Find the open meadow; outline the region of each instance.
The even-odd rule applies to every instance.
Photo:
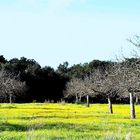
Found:
[[[138,104],[136,107],[136,113],[137,117],[134,121],[130,119],[129,110],[129,105],[113,105],[114,109],[114,114],[108,114],[108,105],[104,104],[92,104],[90,108],[85,107],[85,105],[75,104],[66,104],[36,103],[30,104],[0,104],[0,140],[64,140],[97,140],[131,140],[129,139],[140,140],[140,107]]]

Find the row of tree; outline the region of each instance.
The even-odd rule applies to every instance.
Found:
[[[83,78],[85,74],[87,74],[98,67],[104,67],[109,64],[112,63],[110,62],[95,60],[89,63],[81,64],[74,65],[70,67],[68,63],[69,62],[63,62],[65,63],[59,65],[57,69],[55,70],[51,67],[48,66],[42,67],[35,60],[22,57],[20,59],[14,58],[9,60],[9,61],[5,59],[5,58],[2,54],[0,57],[0,83],[2,83],[0,89],[0,101],[3,102],[30,102],[35,101],[39,102],[50,101],[56,102],[61,100],[63,97],[63,92],[65,89],[66,83],[72,78]],[[2,79],[7,79],[8,82],[4,82],[7,81]],[[19,86],[22,85],[23,87]]]
[[[68,99],[69,102],[76,100],[77,103],[82,101],[86,97],[87,101],[87,105],[89,108],[89,96],[91,100],[96,99],[95,103],[102,100],[104,101],[108,100],[109,106],[109,112],[113,114],[112,101],[117,99],[122,100],[130,98],[131,112],[131,117],[135,119],[134,96],[138,102],[138,99],[140,91],[139,87],[140,81],[139,79],[140,75],[140,59],[138,58],[125,59],[124,61],[120,62],[107,62],[95,60],[87,64],[82,65],[82,64],[75,65],[71,67],[68,67],[68,63],[61,64],[56,71],[52,67],[47,67],[41,68],[39,64],[33,60],[30,60],[25,58],[17,59],[13,59],[6,61],[2,55],[0,58],[1,63],[0,76],[0,98],[3,103],[9,101],[10,103],[14,102],[31,102],[35,100],[39,102],[50,101],[55,101],[55,102],[59,101],[63,98]]]
[[[88,73],[83,76],[85,77],[77,78],[73,77],[67,84],[66,86],[66,90],[64,92],[64,97],[67,99],[75,97],[76,103],[81,102],[82,98],[86,96],[87,102],[87,107],[89,107],[89,97],[91,98],[95,97],[106,98],[108,101],[109,107],[109,111],[112,115],[113,114],[112,101],[114,98],[117,99],[129,99],[130,103],[130,114],[132,119],[136,118],[135,109],[134,99],[135,97],[137,103],[138,103],[138,99],[140,95],[140,59],[139,57],[130,59],[126,58],[120,62],[111,62],[104,66],[100,66],[95,69],[93,69]],[[139,45],[137,41],[136,43],[131,40],[129,40],[131,43],[138,47],[139,47]]]

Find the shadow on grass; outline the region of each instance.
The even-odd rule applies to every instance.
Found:
[[[39,119],[53,119],[51,118],[57,119],[61,119],[59,120],[64,119],[75,119],[73,118],[77,119],[80,118],[81,119],[85,119],[86,117],[86,119],[94,117],[92,116],[94,115],[85,116],[81,115],[77,115],[69,116],[71,115],[63,116],[54,115],[50,115],[48,116],[37,116],[23,117],[17,117],[16,119],[26,120]]]
[[[40,124],[38,123],[30,125],[29,124],[25,125],[15,124],[5,123],[1,123],[0,126],[0,131],[15,131],[22,132],[20,131],[24,132],[30,130],[54,130],[52,129],[56,130],[60,130],[60,129],[62,130],[63,129],[68,131],[71,130],[78,132],[92,131],[92,130],[94,131],[103,130],[106,128],[100,128],[100,126],[94,125],[94,127],[88,126],[89,125],[78,124],[68,123],[64,123],[58,122],[60,123],[52,123]]]
[[[0,131],[26,131],[28,127],[25,125],[12,124],[8,123],[1,123],[0,126]]]
[[[71,116],[70,114],[63,116],[59,115],[61,116],[57,115],[51,115],[52,114],[51,113],[55,113],[53,112],[49,112],[51,111],[48,112],[46,113],[50,113],[50,116],[49,114],[48,116],[46,115],[47,116],[43,115],[44,116],[39,115],[26,117],[27,116],[23,117],[17,117],[16,119],[26,120],[39,119],[53,119],[51,118],[58,119],[79,119],[77,118],[81,119],[85,119],[94,118],[93,121],[95,118],[102,119],[106,119],[104,118],[113,119],[129,119],[129,116],[123,116],[109,115],[111,114],[105,115],[99,115],[101,116],[97,115],[92,114],[94,115],[84,115],[86,116],[82,115],[77,115],[77,113],[71,113]]]
[[[0,109],[16,109],[16,106],[11,106],[13,105],[9,106],[1,106]]]
[[[67,117],[61,116],[52,116],[54,115],[50,116],[39,116],[23,117],[19,117],[15,119],[21,119],[30,121],[24,124],[14,124],[6,122],[2,123],[0,123],[0,131],[23,131],[23,132],[31,129],[36,130],[53,130],[53,129],[57,130],[64,129],[68,131],[71,130],[78,132],[99,131],[106,131],[110,130],[110,127],[114,124],[116,124],[113,122],[107,122],[95,123],[93,122],[92,124],[79,124],[69,123],[57,122],[51,123],[47,122],[47,123],[42,121],[41,123],[37,122],[33,124],[30,123],[31,120],[36,119],[45,119],[49,120],[49,118],[58,118],[61,122],[63,118],[64,119],[73,118],[77,119],[78,117],[81,118],[86,118],[84,117],[86,116],[65,116]],[[117,122],[118,125],[125,125],[122,127],[124,127],[128,128],[132,126],[131,122],[129,125],[127,122]],[[87,117],[92,117],[92,115],[88,115],[90,116],[86,117],[88,119],[89,118]],[[137,126],[135,125],[139,126],[139,124],[133,124],[133,125]],[[94,121],[94,119],[92,120]]]

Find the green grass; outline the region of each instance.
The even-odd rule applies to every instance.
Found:
[[[137,119],[131,120],[129,116],[129,105],[113,105],[114,111],[114,115],[108,114],[108,107],[105,103],[104,105],[98,104],[93,104],[90,108],[86,108],[85,105],[65,104],[53,104],[43,103],[45,104],[37,103],[31,104],[0,104],[0,140],[82,140],[124,140],[129,140],[133,139],[136,140],[140,140],[140,106],[136,106]]]

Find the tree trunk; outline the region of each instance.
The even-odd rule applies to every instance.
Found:
[[[78,104],[79,100],[77,95],[76,97],[76,99],[75,103]]]
[[[109,96],[108,99],[109,111],[110,114],[113,114],[113,111],[111,99]]]
[[[81,94],[78,101],[78,103],[81,103],[81,97],[82,99]]]
[[[90,107],[89,100],[89,95],[87,95],[87,105],[85,106]]]
[[[136,118],[135,111],[135,107],[134,102],[133,93],[129,93],[130,97],[130,115],[131,119],[135,119]]]
[[[138,99],[139,101],[137,94],[136,96],[136,101],[135,102],[137,106],[138,103]]]
[[[12,94],[9,95],[9,101],[11,105],[12,103]]]

